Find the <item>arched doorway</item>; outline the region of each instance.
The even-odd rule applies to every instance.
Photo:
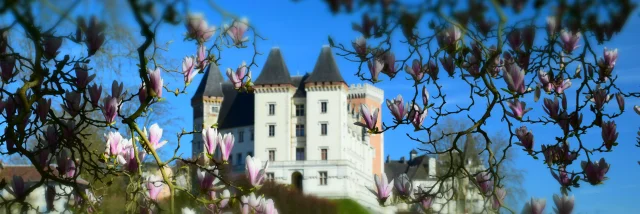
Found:
[[[301,173],[296,171],[297,172],[292,173],[291,178],[292,183],[291,184],[294,188],[295,189],[301,192],[303,191],[303,177]]]

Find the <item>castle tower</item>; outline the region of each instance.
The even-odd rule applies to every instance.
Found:
[[[191,105],[193,109],[193,122],[195,130],[200,130],[204,127],[209,127],[218,122],[221,106],[224,98],[222,89],[223,79],[222,75],[218,67],[215,63],[211,63],[205,73],[204,76],[191,100]],[[192,148],[192,157],[198,157],[198,155],[204,151],[203,137],[201,133],[196,133],[193,135]]]
[[[350,108],[355,114],[359,115],[360,113],[361,104],[367,105],[372,114],[375,109],[380,109],[380,112],[378,116],[377,126],[380,131],[382,128],[382,110],[381,106],[384,96],[384,92],[380,89],[368,84],[359,84],[355,85],[351,84],[349,91],[349,100]],[[374,156],[372,164],[373,173],[380,175],[384,172],[384,133],[379,134],[372,134],[374,135],[364,134],[368,136],[370,145],[374,148]],[[364,119],[360,117],[357,119],[364,123]]]
[[[291,138],[292,134],[291,124],[292,98],[296,90],[292,82],[289,72],[279,48],[276,47],[271,49],[262,71],[254,83],[255,102],[254,107],[255,122],[254,126],[255,130],[255,136],[258,142],[254,145],[255,151],[255,156],[263,160],[269,160],[269,155],[273,154],[273,160],[278,161],[292,160],[295,150],[292,150]]]

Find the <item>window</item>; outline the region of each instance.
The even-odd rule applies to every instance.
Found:
[[[217,106],[212,106],[211,111],[213,113],[218,113],[219,109],[219,107]]]
[[[296,148],[296,160],[300,161],[301,160],[305,160],[305,153],[304,148]]]
[[[275,104],[269,104],[269,115],[275,115]]]
[[[296,127],[296,137],[300,137],[305,136],[305,132],[304,134],[305,129],[304,124],[297,124]]]
[[[273,181],[274,179],[274,173],[266,173],[267,177],[267,181]]]
[[[275,150],[269,150],[269,161],[275,161]]]
[[[237,156],[237,165],[242,165],[242,153],[238,153]]]
[[[325,123],[321,124],[321,135],[327,135],[327,125],[328,124]]]
[[[238,142],[244,142],[244,131],[239,131],[238,134]]]
[[[302,104],[298,104],[300,105],[295,105],[295,115],[298,116],[305,116],[304,105]]]
[[[328,156],[327,152],[327,149],[321,149],[321,160],[327,160],[327,154]]]
[[[250,138],[251,141],[254,141],[254,131],[255,130],[251,129]]]
[[[275,136],[275,125],[269,125],[269,136],[271,137]]]
[[[322,102],[321,103],[321,113],[326,113],[327,111],[327,103],[328,102],[324,101]]]
[[[320,173],[319,171],[320,185],[327,185],[327,172],[325,171],[321,171]]]

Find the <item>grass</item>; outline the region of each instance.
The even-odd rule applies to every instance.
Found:
[[[339,199],[337,200],[332,200],[336,203],[337,207],[338,214],[369,214],[368,210],[355,201],[350,199]]]

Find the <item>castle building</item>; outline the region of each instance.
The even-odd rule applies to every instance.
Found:
[[[360,105],[365,104],[371,109],[381,108],[384,95],[382,90],[368,84],[348,85],[343,78],[337,65],[330,47],[325,46],[321,50],[312,72],[299,76],[291,76],[281,52],[279,48],[272,48],[261,72],[254,82],[254,93],[244,93],[235,91],[230,82],[224,80],[219,68],[211,63],[191,101],[193,109],[193,120],[197,130],[217,123],[219,131],[223,133],[232,133],[235,137],[235,143],[229,163],[235,172],[244,172],[245,158],[249,155],[256,157],[263,161],[269,160],[267,178],[276,182],[292,185],[307,194],[328,198],[350,198],[379,213],[380,208],[375,198],[368,189],[374,185],[373,174],[384,174],[383,148],[384,144],[384,134],[369,135],[364,128],[354,125],[355,122],[362,120],[359,114]],[[196,134],[192,143],[193,155],[195,158],[204,151],[202,135]],[[382,124],[380,115],[377,124]]]

